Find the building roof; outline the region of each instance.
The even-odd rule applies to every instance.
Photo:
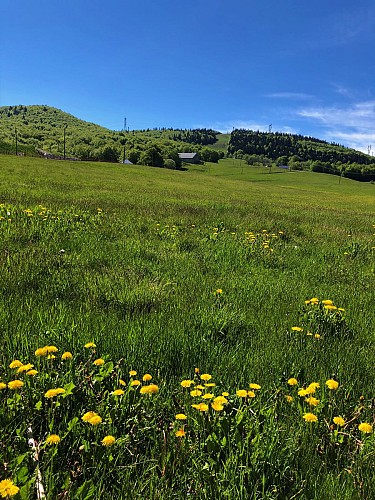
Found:
[[[191,153],[178,153],[179,156],[181,160],[185,159],[192,159],[194,158],[199,154],[195,152]]]

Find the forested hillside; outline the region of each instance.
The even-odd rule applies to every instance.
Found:
[[[273,162],[280,165],[287,165],[294,169],[309,169],[316,171],[331,173],[348,173],[375,174],[375,158],[355,150],[347,148],[338,144],[331,143],[311,137],[276,132],[272,133],[238,129],[232,132],[228,148],[228,155],[243,159],[250,164],[258,163],[269,164]]]
[[[217,162],[223,154],[207,147],[215,141],[215,131],[203,129],[191,130],[177,130],[167,129],[132,131],[112,131],[98,125],[81,120],[67,113],[52,107],[35,105],[29,106],[16,106],[0,107],[0,152],[11,154],[18,153],[36,156],[42,151],[59,158],[66,156],[86,160],[107,161],[118,162],[126,158],[133,163],[160,167],[177,168],[182,167],[178,152],[199,152],[200,156],[203,161]]]

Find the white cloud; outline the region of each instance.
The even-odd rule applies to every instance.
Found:
[[[297,111],[298,116],[306,119],[310,119],[321,123],[324,128],[324,138],[332,142],[337,142],[347,146],[367,153],[368,145],[375,143],[375,100],[369,100],[355,103],[348,106],[314,107],[307,108]]]

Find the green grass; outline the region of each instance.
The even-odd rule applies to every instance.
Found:
[[[56,161],[0,156],[0,234],[0,329],[3,340],[0,379],[9,382],[9,363],[14,359],[35,363],[34,350],[45,345],[56,345],[60,352],[73,352],[82,377],[94,377],[82,352],[85,342],[95,341],[98,355],[114,362],[122,358],[123,377],[131,367],[141,374],[150,372],[162,389],[150,407],[128,400],[137,419],[138,440],[129,445],[134,460],[129,457],[125,436],[133,436],[133,427],[110,428],[124,439],[113,454],[113,468],[104,462],[93,443],[98,437],[72,430],[71,446],[82,447],[98,461],[69,476],[62,458],[73,449],[61,447],[61,454],[42,467],[55,497],[65,489],[76,499],[77,489],[90,479],[90,470],[97,470],[86,487],[113,488],[111,498],[186,498],[186,492],[197,498],[372,498],[375,488],[370,471],[374,464],[373,434],[364,440],[353,427],[362,419],[373,423],[374,416],[370,401],[375,389],[373,373],[375,274],[375,186],[312,172],[287,172],[247,166],[236,160],[190,167],[184,172],[138,166]],[[226,417],[192,423],[183,448],[164,437],[177,411],[193,412],[178,388],[180,380],[193,377],[195,367],[211,375],[220,388],[232,394]],[[283,402],[288,390],[286,382],[293,375],[304,387],[313,381],[339,380],[340,391],[334,403],[322,388],[319,427],[308,429],[301,416],[303,405],[292,407]],[[3,463],[8,462],[26,493],[34,468],[29,457],[26,473],[16,456],[29,453],[19,430],[25,423],[25,410],[19,414],[17,427],[4,397],[3,415],[10,417],[0,453],[0,474],[6,476]],[[103,414],[109,406],[114,373],[108,367],[103,387],[92,392],[77,382],[65,413],[60,414],[59,432],[97,400]],[[29,390],[35,405],[44,389],[69,384],[73,373],[62,367],[54,373],[54,382],[45,375]],[[354,421],[342,443],[337,444],[328,426],[335,409]],[[341,324],[336,313],[307,313],[305,299],[330,299],[345,311]],[[263,390],[252,406],[239,407],[235,392],[251,382],[260,383]],[[48,419],[32,415],[32,405],[28,411],[41,441],[50,430]],[[321,340],[305,335],[308,328],[313,328]],[[122,408],[116,418],[129,418]],[[290,330],[294,326],[304,327],[303,333]],[[125,493],[131,487],[134,496]]]

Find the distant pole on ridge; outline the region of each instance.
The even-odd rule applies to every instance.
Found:
[[[124,126],[123,130],[126,131],[127,123],[127,119],[128,118],[124,117]]]
[[[270,124],[269,127],[269,133],[273,132],[272,131],[272,124]]]

